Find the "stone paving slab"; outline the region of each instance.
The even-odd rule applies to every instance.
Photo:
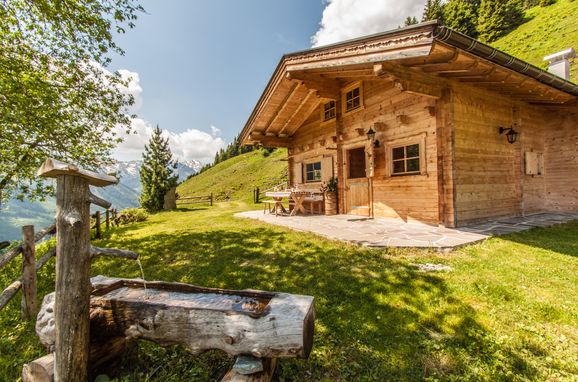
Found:
[[[521,217],[498,219],[455,229],[435,226],[416,222],[406,222],[400,219],[377,218],[371,219],[349,215],[326,216],[322,215],[293,216],[265,214],[261,211],[256,210],[237,213],[235,217],[254,219],[304,232],[311,232],[330,239],[349,242],[369,247],[396,247],[433,248],[441,250],[447,250],[486,239],[492,236],[501,235],[522,231],[537,227],[546,227],[567,222],[578,219],[578,214],[550,213],[541,213]]]

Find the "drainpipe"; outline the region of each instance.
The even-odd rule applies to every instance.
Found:
[[[576,56],[576,51],[572,48],[570,48],[544,57],[544,60],[549,62],[548,71],[549,72],[558,76],[566,80],[570,80],[570,59],[574,59]]]

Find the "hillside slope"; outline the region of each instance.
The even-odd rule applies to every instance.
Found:
[[[259,150],[240,155],[220,163],[202,173],[187,180],[178,186],[177,192],[180,196],[205,195],[212,192],[217,200],[223,200],[227,194],[233,200],[252,201],[253,189],[257,185],[262,191],[287,181],[287,150],[279,149],[265,157],[263,151]]]
[[[535,7],[528,10],[525,15],[528,20],[510,33],[494,42],[492,46],[539,67],[546,69],[548,64],[543,61],[543,57],[571,47],[578,50],[578,1],[572,0],[558,0],[555,4],[545,7]],[[571,79],[574,83],[578,83],[578,69],[577,65],[571,65]]]

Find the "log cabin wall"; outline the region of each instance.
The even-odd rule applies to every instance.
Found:
[[[561,212],[578,212],[578,110],[574,109],[574,112],[560,111],[551,113],[545,116],[546,120],[545,125],[545,147],[544,166],[546,195],[545,202],[547,210]]]
[[[336,171],[336,156],[335,119],[325,122],[321,122],[321,111],[323,106],[323,102],[310,116],[294,135],[292,144],[289,148],[289,158],[288,167],[289,185],[298,187],[305,190],[319,191],[323,181],[327,181],[331,176],[337,176]],[[322,174],[322,180],[314,182],[307,182],[305,170],[307,163],[320,162],[322,166],[321,170]]]
[[[545,149],[544,142],[545,127],[548,123],[548,116],[541,107],[515,101],[499,94],[455,85],[454,93],[455,161],[457,226],[490,218],[509,216],[516,216],[545,211],[546,179],[543,170],[534,175],[527,174],[525,160],[527,153],[543,154]],[[517,143],[509,144],[505,136],[498,133],[499,126],[506,127],[514,126],[520,134]]]
[[[364,109],[344,114],[342,120],[343,135],[339,142],[341,147],[353,146],[367,143],[366,131],[372,126],[376,132],[376,139],[380,141],[380,147],[374,150],[373,207],[375,217],[390,217],[401,218],[406,221],[415,220],[435,224],[439,222],[437,170],[436,123],[435,113],[431,111],[435,104],[434,99],[400,91],[389,80],[368,80],[363,82]],[[419,142],[422,152],[422,173],[417,175],[391,176],[391,147]],[[345,166],[345,162],[338,165]]]

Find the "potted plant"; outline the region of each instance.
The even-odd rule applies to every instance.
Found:
[[[324,195],[325,215],[337,215],[337,199],[338,181],[336,177],[331,177],[328,181],[323,183],[321,187],[321,191]]]

